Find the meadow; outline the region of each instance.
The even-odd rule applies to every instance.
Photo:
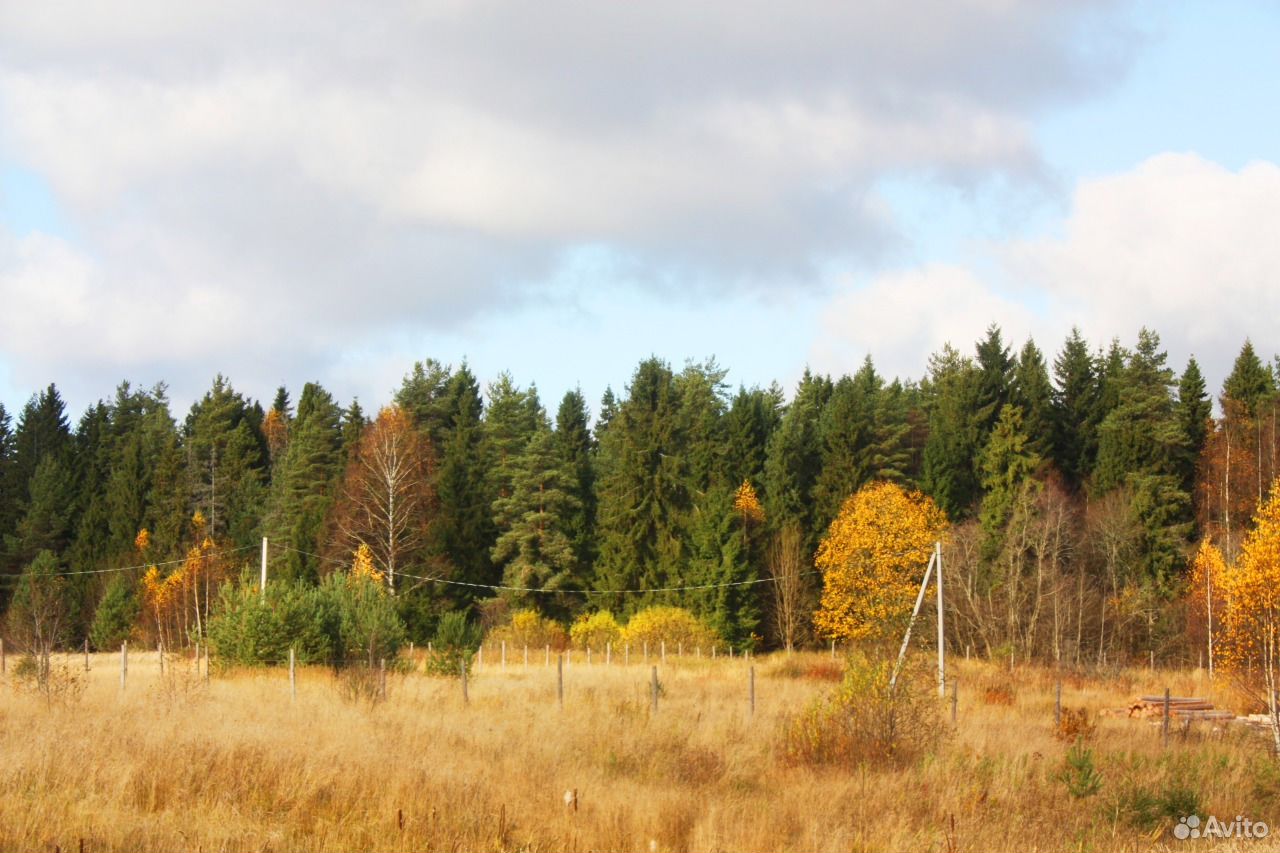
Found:
[[[659,665],[659,708],[652,711],[649,664],[575,660],[565,668],[563,708],[557,700],[556,667],[543,657],[486,664],[469,679],[466,702],[458,679],[430,678],[407,667],[388,671],[385,700],[329,669],[300,668],[294,700],[286,668],[214,672],[208,684],[189,659],[171,659],[162,676],[156,652],[130,654],[127,687],[121,691],[119,655],[94,655],[86,674],[82,656],[55,658],[52,696],[25,691],[11,656],[0,699],[0,850],[403,851],[531,850],[612,851],[1150,851],[1212,845],[1214,850],[1277,850],[1277,839],[1186,842],[1170,833],[1182,809],[1280,824],[1280,768],[1258,735],[1199,724],[1162,742],[1158,724],[1098,716],[1098,711],[1168,687],[1177,695],[1205,696],[1230,706],[1230,692],[1196,672],[1130,670],[1077,674],[958,661],[952,670],[960,685],[954,725],[949,700],[939,702],[937,743],[906,763],[797,762],[785,754],[782,734],[794,714],[839,685],[841,662],[819,652],[732,660],[668,659]],[[1085,709],[1089,721],[1071,765],[1072,742],[1054,730],[1054,693],[1060,679],[1066,709]],[[749,701],[750,667],[755,667],[755,713]]]

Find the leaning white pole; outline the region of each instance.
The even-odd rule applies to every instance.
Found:
[[[268,539],[263,536],[261,551],[261,568],[260,591],[260,597],[265,598],[265,589],[267,581],[268,543]]]
[[[898,658],[891,676],[890,687],[894,687],[908,648],[912,628],[917,617],[932,573],[937,555],[935,550],[930,557],[913,610],[911,618],[906,630]]]
[[[939,696],[945,698],[946,687],[945,666],[944,600],[943,595],[943,566],[940,542],[935,542],[935,548],[936,580],[935,584],[937,600],[937,646],[938,668],[938,684]]]

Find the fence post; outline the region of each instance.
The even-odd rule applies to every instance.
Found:
[[[164,674],[164,651],[163,642],[158,642],[158,652],[159,670],[162,677]]]
[[[656,715],[658,708],[658,698],[659,686],[657,670],[659,669],[654,665],[651,670],[651,690],[652,712]]]
[[[646,639],[643,644],[643,658],[644,662],[648,663],[648,643]]]
[[[831,642],[831,657],[834,661],[836,655],[835,654],[835,649],[836,643],[834,639]]]
[[[291,701],[296,701],[296,681],[295,658],[295,648],[291,647],[289,653],[289,676],[291,696]]]
[[[504,639],[501,643],[501,669],[505,671],[506,667],[506,642]]]
[[[750,711],[751,716],[754,717],[755,709],[755,677],[754,666],[749,666],[749,689]]]
[[[203,650],[205,669],[205,681],[207,685],[211,679],[210,668],[209,644],[205,643]]]
[[[529,664],[529,654],[528,645],[526,642],[524,645],[524,668],[527,669]]]
[[[954,726],[957,721],[958,691],[958,677],[952,679],[951,715],[951,720]]]
[[[482,667],[483,663],[483,652],[484,646],[482,642],[478,649],[477,656],[477,660],[475,669],[478,671]]]
[[[460,661],[461,682],[464,705],[469,704],[468,689],[468,680],[466,658],[465,660],[465,652]]]
[[[121,689],[122,691],[126,688],[127,672],[127,641],[122,642],[121,655]]]
[[[84,640],[84,668],[87,673],[90,669],[89,662],[89,641],[87,637]]]
[[[1061,724],[1062,702],[1061,703],[1062,691],[1062,685],[1060,677],[1056,682],[1055,699],[1055,728],[1060,728]]]
[[[379,688],[380,698],[384,700],[386,699],[386,663],[385,658],[380,658],[379,683]]]
[[[714,642],[711,647],[711,659],[714,660],[716,659],[717,646]]]
[[[563,676],[563,667],[564,659],[563,654],[559,654],[557,658],[557,696],[559,707],[563,708],[564,693]]]
[[[683,643],[681,640],[678,644],[677,653],[678,658],[683,658]]]
[[[611,665],[611,641],[606,641],[606,666]]]
[[[665,655],[666,651],[665,644],[665,638],[661,642],[660,650],[661,660],[665,664]]]
[[[545,645],[545,666],[549,667],[550,663],[549,644]]]
[[[624,645],[624,666],[629,666],[629,642]]]
[[[1164,747],[1168,748],[1170,722],[1171,698],[1170,688],[1166,687],[1164,694],[1163,706],[1162,741]]]

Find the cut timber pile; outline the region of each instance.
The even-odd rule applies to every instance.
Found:
[[[1169,701],[1170,717],[1174,720],[1209,719],[1214,720],[1230,720],[1236,717],[1231,711],[1217,710],[1212,702],[1192,697],[1171,697]],[[1108,711],[1109,716],[1126,716],[1132,718],[1159,718],[1164,716],[1165,700],[1163,696],[1144,696],[1136,699],[1124,708]]]

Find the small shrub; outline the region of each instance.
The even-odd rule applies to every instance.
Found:
[[[466,662],[469,672],[473,658],[481,643],[482,635],[480,629],[469,622],[464,612],[451,612],[443,615],[439,621],[431,653],[427,656],[425,667],[427,674],[449,677],[460,677],[462,662]]]
[[[567,635],[562,625],[554,620],[544,617],[533,610],[521,610],[515,612],[508,623],[497,628],[490,633],[488,638],[491,643],[501,643],[505,641],[511,650],[527,647],[542,649],[548,646],[557,651],[564,649],[567,645]]]
[[[1096,732],[1096,725],[1091,716],[1085,708],[1073,709],[1064,707],[1061,711],[1061,715],[1054,736],[1065,742],[1090,741]]]
[[[936,746],[942,729],[937,724],[938,706],[932,694],[931,676],[911,666],[900,673],[895,686],[890,684],[894,664],[892,660],[871,661],[858,653],[850,657],[843,683],[834,694],[813,703],[799,714],[783,723],[782,754],[789,763],[804,764],[865,763],[875,765],[899,765],[913,761]]]
[[[1180,817],[1203,813],[1200,797],[1195,790],[1181,785],[1176,785],[1158,790],[1146,784],[1131,782],[1120,790],[1113,801],[1112,808],[1117,818],[1127,824],[1142,831],[1149,832],[1156,829],[1167,821],[1175,821]]]
[[[570,635],[574,649],[592,648],[599,650],[605,648],[606,644],[612,644],[615,648],[622,642],[623,630],[610,611],[605,610],[589,614],[582,614],[573,624],[570,630]]]
[[[669,652],[673,652],[682,644],[687,651],[700,647],[707,651],[715,643],[723,644],[723,640],[710,628],[689,611],[682,608],[663,606],[657,606],[644,609],[634,615],[622,631],[621,640],[635,648],[641,648],[646,642],[652,652],[665,642]]]
[[[47,658],[30,655],[24,655],[16,661],[11,670],[11,681],[16,693],[38,696],[50,704],[68,705],[76,701],[82,696],[87,684],[81,672],[66,665],[52,665]]]
[[[121,575],[117,575],[107,586],[105,594],[96,609],[90,631],[90,638],[95,648],[101,651],[117,650],[128,638],[140,611],[140,604],[137,599],[135,583]]]
[[[1103,780],[1095,765],[1092,751],[1078,742],[1070,749],[1065,757],[1063,766],[1057,777],[1067,788],[1070,795],[1077,800],[1096,795],[1101,788]]]

